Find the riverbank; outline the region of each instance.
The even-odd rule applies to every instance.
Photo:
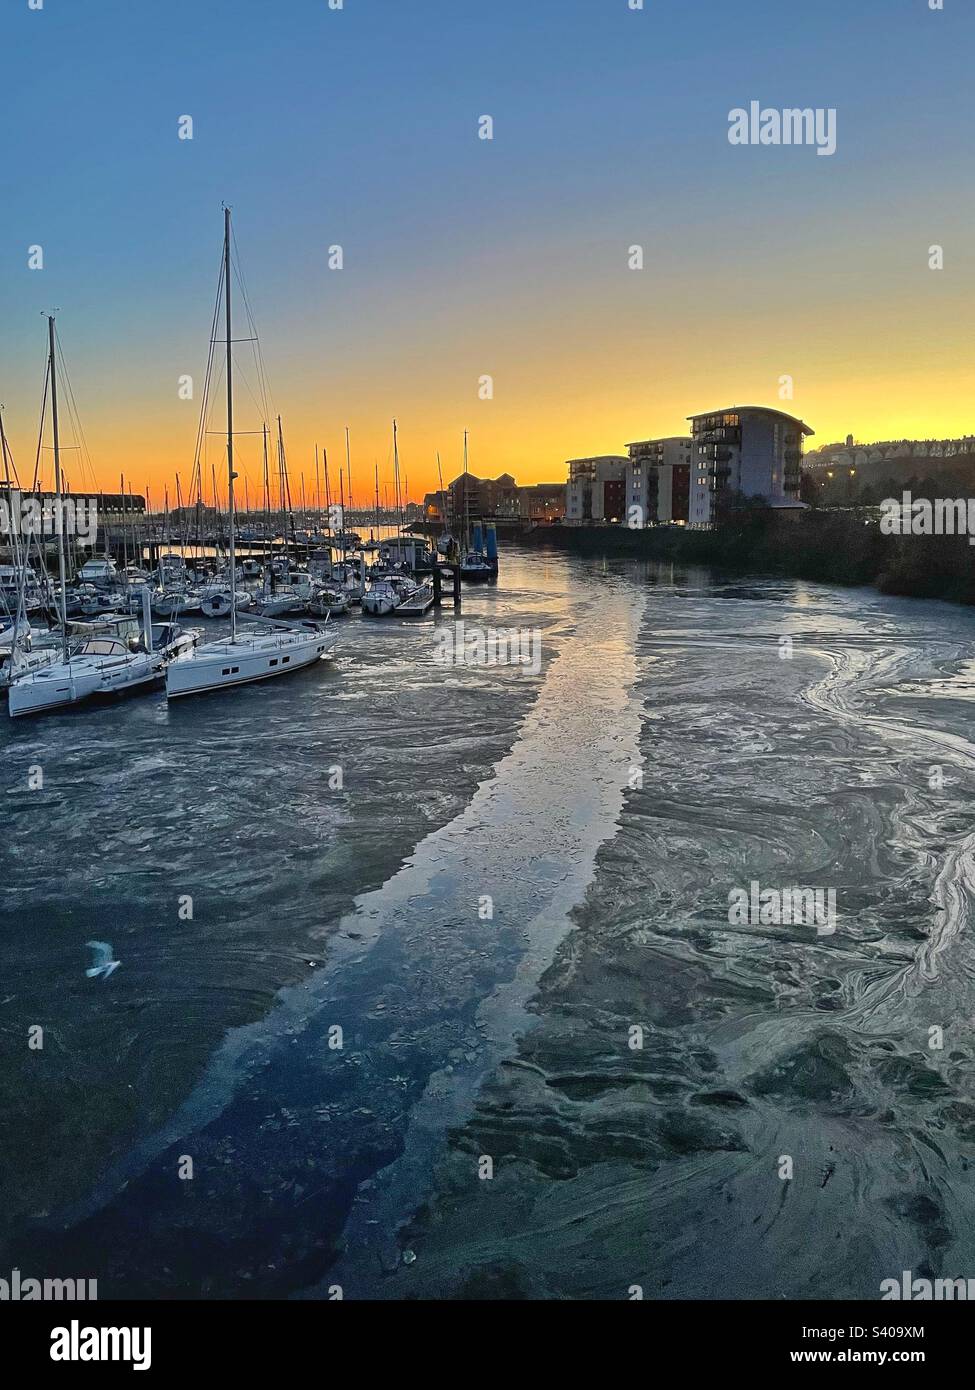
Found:
[[[625,557],[711,566],[740,573],[778,575],[824,583],[871,586],[886,594],[937,599],[969,605],[975,604],[975,557],[966,536],[889,536],[881,534],[874,510],[831,511],[817,510],[783,516],[763,507],[741,512],[715,531],[693,531],[675,526],[633,531],[623,526],[542,526],[522,537],[522,545],[553,548],[585,556]]]

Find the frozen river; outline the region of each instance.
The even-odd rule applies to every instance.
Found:
[[[835,1297],[876,1298],[884,1277],[974,1274],[970,1156],[975,1132],[972,953],[975,617],[967,610],[784,581],[731,581],[697,571],[511,550],[497,588],[465,590],[466,628],[514,627],[538,640],[538,665],[444,666],[435,622],[347,622],[335,666],[169,709],[159,694],[0,728],[5,806],[0,880],[4,1258],[31,1275],[98,1277],[100,1295],[395,1296],[468,1292],[539,1297]],[[837,928],[729,918],[729,894],[754,884],[778,892],[795,884],[835,895]],[[85,978],[89,939],[109,941],[122,965],[106,981]]]

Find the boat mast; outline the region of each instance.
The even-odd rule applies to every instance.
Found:
[[[350,450],[350,431],[348,426],[345,427],[346,445],[346,455],[347,459],[346,474],[348,482],[348,502],[350,514],[353,508],[353,495]],[[343,530],[345,530],[345,518],[343,513]]]
[[[55,317],[48,315],[53,444],[56,494],[59,571],[59,578],[61,594],[62,658],[66,663],[69,657],[66,609],[66,571],[62,487],[57,395],[55,335]]]
[[[465,428],[464,435],[464,550],[469,552],[470,546],[469,492],[468,469],[468,432]]]
[[[143,559],[141,548],[137,548],[137,527],[133,494],[130,479],[128,491],[131,543],[133,561],[141,571]]]
[[[268,439],[267,424],[265,420],[262,424],[263,448],[263,472],[265,513],[264,518],[264,561],[263,588],[265,595],[269,594],[272,569],[273,547],[273,539],[270,534],[270,521],[271,511],[268,464]]]
[[[285,571],[286,583],[290,574],[288,524],[288,517],[286,509],[286,470],[281,416],[277,415],[278,439],[279,491],[281,514],[281,526],[284,549]]]
[[[346,557],[346,544],[345,507],[344,474],[340,467],[340,507],[341,529],[340,533],[342,560],[344,564]]]
[[[125,570],[125,575],[123,587],[127,589],[128,579],[128,566],[129,562],[128,547],[127,520],[125,501],[125,491],[124,474],[120,474],[120,485],[122,520],[122,531],[123,559]]]
[[[14,666],[23,615],[26,611],[26,600],[25,595],[29,546],[24,556],[23,565],[21,561],[19,526],[14,527],[12,515],[10,521],[11,548],[16,570],[17,582],[17,602],[15,611],[11,653],[11,669]],[[11,477],[7,443],[3,421],[2,407],[0,407],[0,447],[2,454],[4,477],[8,498],[11,494]]]
[[[225,234],[224,257],[226,336],[227,422],[228,495],[229,560],[231,599],[230,617],[231,627],[231,641],[237,638],[237,614],[235,598],[236,575],[234,525],[234,485],[233,432],[232,340],[231,331],[231,254],[230,209],[225,207]]]
[[[399,466],[397,420],[393,419],[394,461],[394,482],[395,502],[397,513],[397,538],[401,540],[401,532],[402,518],[400,500],[400,477]]]
[[[438,479],[440,491],[440,499],[441,521],[443,532],[447,534],[448,530],[446,511],[446,500],[444,492],[443,484],[441,463],[439,451],[436,454],[437,461]]]

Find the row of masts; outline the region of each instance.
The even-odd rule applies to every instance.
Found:
[[[234,485],[239,476],[235,467],[231,238],[231,209],[224,207],[223,286],[225,302],[227,501],[226,505],[228,557],[231,577],[236,574],[237,506]],[[54,314],[48,316],[48,367],[45,396],[49,386],[53,440],[55,499],[58,516],[62,518],[66,487],[62,466],[58,406],[57,352]],[[277,421],[278,487],[283,540],[287,546],[289,525],[294,537],[294,513],[280,414]],[[351,429],[345,427],[345,468],[339,476],[339,525],[344,537],[346,518],[346,481],[352,511]],[[64,526],[59,524],[56,528],[58,548],[58,574],[65,658],[67,654],[66,593],[67,569]],[[408,497],[408,481],[401,490],[397,420],[393,419],[393,484],[397,534],[402,532],[404,492]],[[122,510],[122,548],[128,565],[128,533],[126,527],[126,497],[132,502],[131,535],[134,558],[141,558],[141,548],[136,537],[134,495],[123,474],[120,478]],[[262,424],[264,504],[265,517],[269,519],[272,512],[267,421]],[[334,529],[327,451],[323,447],[321,455],[329,533]],[[465,540],[469,537],[468,474],[468,431],[464,431],[465,514],[464,521]],[[3,464],[8,490],[11,484],[8,449],[0,412],[0,435],[3,445]],[[199,456],[195,462],[196,486],[198,517],[203,508],[202,473]],[[375,469],[375,520],[378,533],[383,521],[379,493],[378,462]],[[319,448],[315,449],[315,486],[321,515],[321,476],[319,472]],[[219,519],[221,511],[214,467],[211,471],[214,510]],[[443,479],[439,451],[437,465],[441,502],[441,517],[445,516]],[[179,472],[175,475],[177,503],[185,518]],[[301,485],[302,514],[307,516],[308,509],[302,472]],[[166,537],[169,541],[169,494],[165,494]],[[153,517],[148,487],[146,491],[146,521]],[[245,476],[245,512],[251,513]],[[236,625],[235,609],[231,610],[232,630]],[[184,546],[189,543],[188,531],[181,540]],[[19,552],[14,559],[20,564]]]

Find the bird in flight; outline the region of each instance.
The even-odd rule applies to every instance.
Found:
[[[108,943],[96,941],[89,941],[85,945],[94,952],[94,962],[92,966],[86,969],[85,973],[88,978],[102,977],[107,979],[119,966],[121,962],[114,959],[112,946]]]

